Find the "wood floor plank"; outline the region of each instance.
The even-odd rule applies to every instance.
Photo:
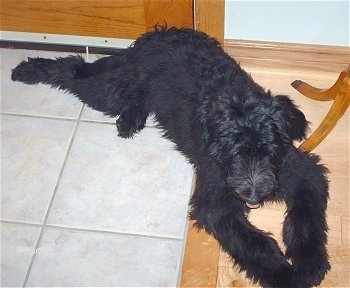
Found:
[[[187,257],[185,257],[182,272],[181,287],[216,287],[219,251],[219,247],[215,239],[202,230],[198,231],[192,228],[194,221],[190,221],[188,230],[186,250]]]

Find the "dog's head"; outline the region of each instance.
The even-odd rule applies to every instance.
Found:
[[[209,152],[219,165],[226,178],[227,185],[236,197],[245,202],[249,208],[257,208],[262,201],[273,193],[278,184],[278,175],[277,170],[294,140],[300,140],[305,138],[308,125],[304,115],[287,96],[280,96],[271,97],[270,92],[247,95],[243,98],[233,93],[227,94],[221,94],[208,106],[205,136],[209,142]]]

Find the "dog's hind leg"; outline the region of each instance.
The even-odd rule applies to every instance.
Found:
[[[113,55],[103,57],[91,63],[85,62],[78,65],[74,67],[74,70],[75,78],[85,78],[100,74],[104,72],[110,72],[116,69],[122,65],[122,61],[126,60],[125,59],[125,52],[128,50],[123,49],[121,50],[115,51]]]
[[[292,266],[288,262],[279,248],[277,243],[269,234],[259,230],[249,223],[245,214],[245,204],[231,196],[231,193],[226,186],[225,182],[214,167],[211,169],[199,167],[197,173],[197,182],[196,189],[191,199],[191,208],[190,215],[191,219],[195,220],[198,228],[203,228],[217,239],[223,249],[233,258],[236,265],[240,266],[240,269],[246,271],[247,276],[255,282],[259,282],[264,287],[305,288],[294,275]]]
[[[94,63],[85,63],[81,57],[75,56],[54,59],[34,58],[29,58],[18,65],[12,72],[12,80],[22,82],[28,84],[36,84],[40,83],[47,84],[68,91],[77,97],[84,103],[94,109],[113,117],[120,115],[122,111],[132,106],[142,106],[144,101],[143,85],[139,79],[134,63],[130,63],[122,57],[118,61],[118,55],[95,61]],[[136,122],[139,123],[136,130],[140,130],[144,115],[139,115]],[[118,64],[121,64],[120,61],[124,63],[117,69]],[[111,68],[110,72],[106,67]]]
[[[286,257],[291,259],[297,276],[304,281],[307,285],[312,286],[320,284],[330,267],[326,246],[327,242],[327,233],[326,212],[328,196],[328,184],[326,176],[327,169],[318,163],[319,159],[316,155],[309,154],[292,147],[281,166],[280,173],[280,191],[278,192],[284,199],[287,205],[287,213],[284,224],[283,231],[283,239],[286,245]]]

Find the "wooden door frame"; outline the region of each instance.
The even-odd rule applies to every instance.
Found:
[[[0,30],[3,30],[1,40],[52,44],[77,45],[89,46],[93,43],[106,48],[117,46],[116,40],[134,40],[146,31],[151,31],[155,25],[167,22],[168,26],[185,27],[195,28],[201,30],[223,42],[224,16],[224,0],[117,0],[103,0],[103,5],[91,0],[76,0],[72,1],[64,0],[53,1],[39,0],[29,0],[24,2],[20,0],[0,0]],[[115,5],[121,5],[119,10]]]
[[[216,38],[220,43],[224,44],[224,28],[225,4],[225,0],[194,0],[194,28],[204,32],[211,36]]]
[[[194,28],[204,32],[211,36],[216,38],[220,43],[224,43],[224,26],[225,4],[225,0],[193,0],[193,25],[189,28]],[[157,1],[151,0],[144,0],[145,14],[146,24],[146,30],[152,30],[155,24],[162,24],[163,19],[159,19],[159,16],[163,18],[167,18],[166,15],[170,15],[170,11],[165,9],[163,14],[157,16],[153,14],[156,9],[152,9],[152,5]],[[185,25],[189,23],[188,19],[185,23]],[[168,0],[161,0],[166,1]]]
[[[193,227],[194,221],[189,221],[187,230],[185,247],[182,264],[180,287],[216,287],[218,275],[218,266],[220,251],[220,246],[214,238],[203,230],[198,231],[198,229]],[[202,31],[215,38],[223,45],[224,43],[224,24],[225,4],[225,0],[194,0],[194,28],[198,30]],[[196,178],[195,175],[192,187],[192,194],[196,183]]]

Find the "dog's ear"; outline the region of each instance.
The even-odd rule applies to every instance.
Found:
[[[305,117],[305,116],[297,107],[289,97],[282,95],[277,96],[273,97],[272,104],[273,110],[273,114],[272,116],[276,121],[278,125],[278,129],[282,130],[281,132],[288,135],[291,139],[296,140],[300,140],[305,139],[308,129],[308,122]]]

